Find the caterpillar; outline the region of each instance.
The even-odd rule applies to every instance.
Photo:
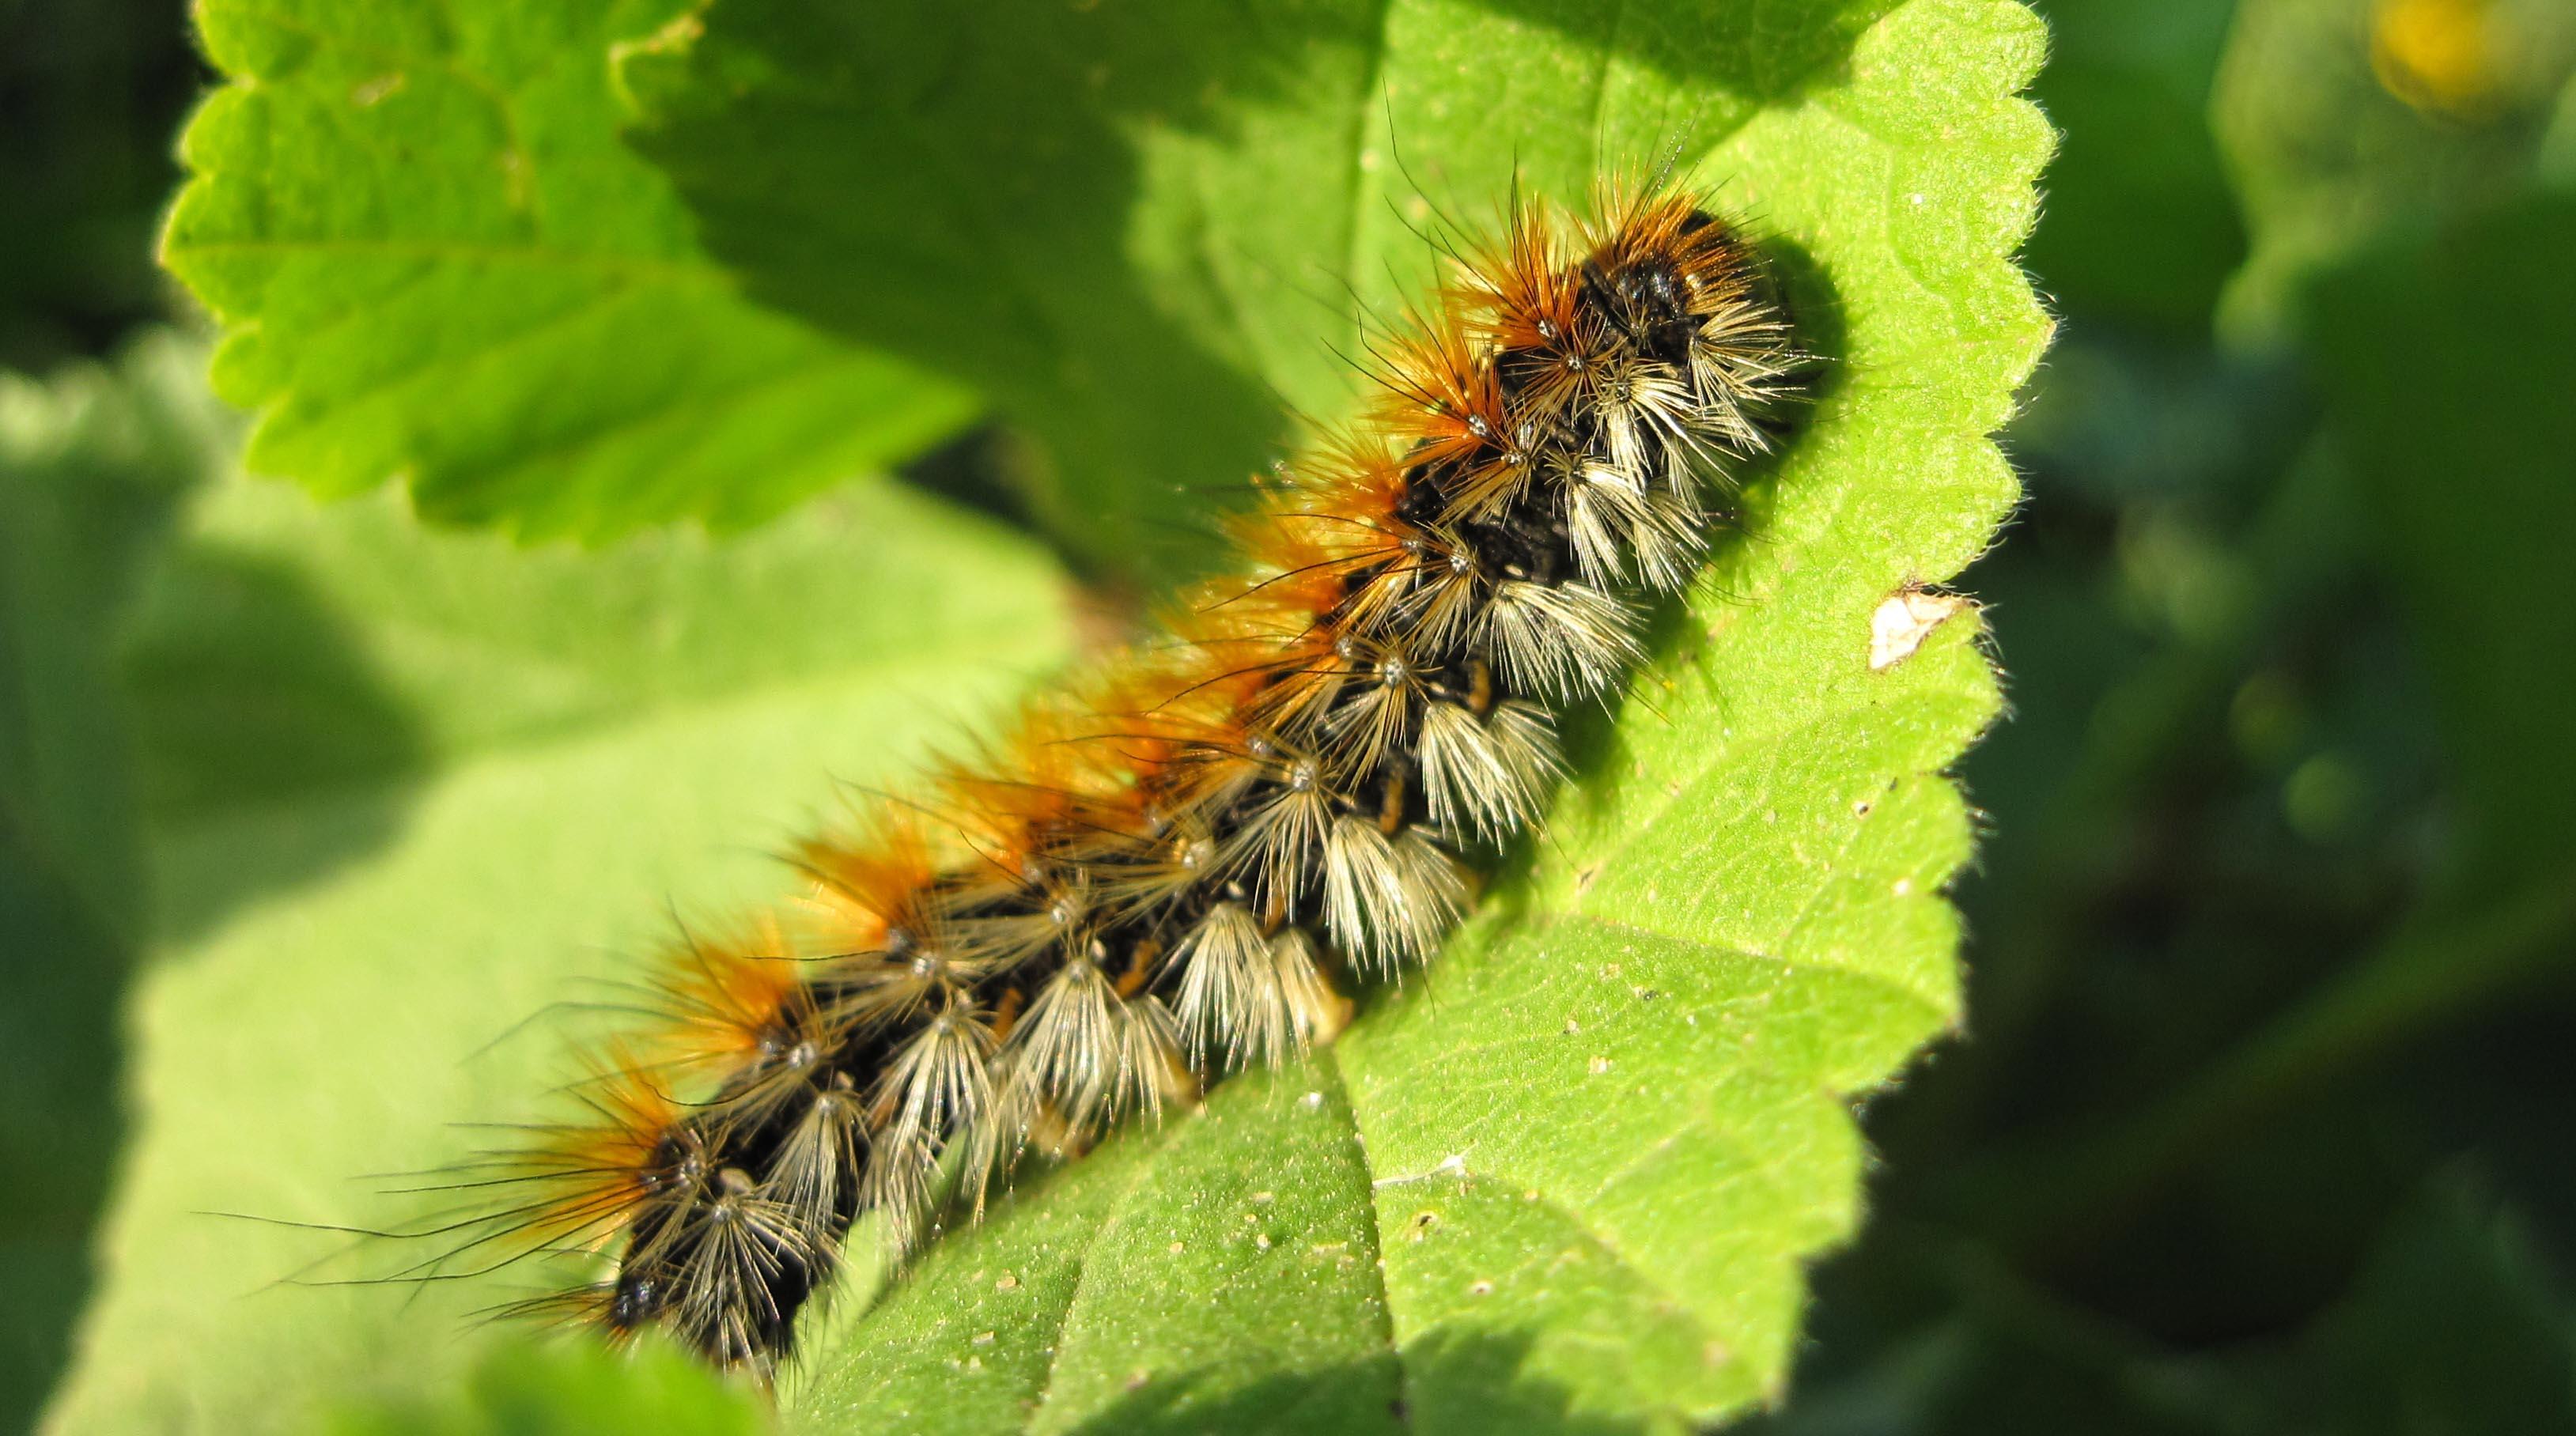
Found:
[[[797,1314],[834,1275],[859,1218],[879,1216],[898,1257],[924,1239],[947,1204],[974,1203],[1033,1146],[1075,1152],[1126,1118],[1155,1115],[1243,1066],[1289,1062],[1347,1020],[1346,986],[1426,961],[1567,770],[1558,731],[1572,706],[1606,698],[1639,659],[1650,606],[1691,582],[1718,526],[1707,495],[1771,440],[1768,416],[1804,366],[1757,251],[1703,196],[1660,179],[1598,186],[1587,219],[1515,198],[1491,238],[1457,245],[1433,304],[1382,334],[1363,363],[1374,401],[1261,480],[1259,504],[1227,524],[1243,565],[1176,598],[1156,639],[1095,659],[1022,707],[1004,734],[791,852],[804,886],[794,902],[729,929],[681,931],[651,987],[656,1024],[597,1057],[573,1119],[470,1163],[459,1184],[501,1196],[476,1243],[601,1253],[608,1274],[515,1307],[624,1338],[656,1327],[715,1364],[767,1378],[792,1352]]]

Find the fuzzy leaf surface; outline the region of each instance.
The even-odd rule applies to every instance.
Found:
[[[1256,463],[1278,432],[1248,379],[1325,414],[1349,403],[1350,378],[1321,341],[1360,342],[1350,300],[1419,294],[1436,265],[1414,227],[1491,211],[1510,186],[1576,200],[1596,170],[1682,137],[1685,159],[1766,236],[1812,344],[1831,359],[1801,437],[1746,498],[1748,536],[1715,565],[1520,872],[1446,953],[1304,1069],[1227,1084],[1205,1106],[1030,1184],[982,1228],[948,1237],[871,1312],[814,1325],[785,1409],[796,1431],[1479,1430],[1663,1427],[1724,1417],[1779,1393],[1802,1306],[1801,1262],[1853,1230],[1863,1156],[1848,1107],[1957,1019],[1956,921],[1941,892],[1971,848],[1963,801],[1942,774],[1999,707],[1973,608],[1953,605],[1901,662],[1871,668],[1872,616],[1910,585],[1943,581],[1985,548],[2018,490],[1990,442],[2048,329],[2013,262],[2050,135],[2018,93],[2037,65],[2043,37],[2020,6],[1955,0],[1840,6],[1316,4],[1173,16],[1009,3],[957,23],[794,0],[724,0],[698,30],[630,54],[623,72],[647,119],[638,144],[672,173],[712,245],[771,303],[975,379],[1058,460],[1045,509],[1079,541],[1133,547],[1171,485],[1219,483]]]
[[[400,479],[425,515],[541,536],[601,536],[687,516],[730,527],[765,517],[829,484],[909,456],[965,423],[976,403],[956,386],[748,303],[699,247],[666,181],[621,146],[607,60],[612,45],[672,20],[682,0],[572,0],[533,6],[493,0],[207,0],[197,12],[205,50],[232,83],[209,98],[185,133],[182,156],[193,174],[168,220],[162,258],[226,324],[215,375],[224,397],[259,414],[248,464],[337,495]]]

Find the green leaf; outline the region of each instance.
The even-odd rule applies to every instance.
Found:
[[[1764,112],[1844,89],[1854,39],[1895,0],[1758,0],[1708,15],[1700,5],[1319,0],[1228,8],[1091,5],[1025,0],[971,7],[835,5],[822,0],[723,0],[696,23],[629,51],[619,73],[645,117],[635,142],[676,180],[708,243],[762,299],[823,326],[971,381],[1045,448],[1053,466],[1031,479],[1039,512],[1089,554],[1158,571],[1213,561],[1211,539],[1176,526],[1174,494],[1222,491],[1276,458],[1287,435],[1280,410],[1331,416],[1350,406],[1361,313],[1420,298],[1436,257],[1420,234],[1437,216],[1490,217],[1515,171],[1537,193],[1579,200],[1602,164],[1643,171],[1668,150],[1693,159]],[[1766,199],[1746,178],[1727,198],[1758,216]]]
[[[130,934],[132,913],[121,911],[137,872],[122,725],[99,719],[117,708],[111,640],[175,508],[191,487],[217,470],[235,428],[189,371],[203,361],[200,348],[161,334],[137,346],[115,369],[74,369],[43,385],[0,373],[0,569],[0,751],[0,788],[13,819],[7,830],[37,864],[77,886],[79,903]]]
[[[658,1436],[759,1436],[768,1428],[757,1406],[689,1356],[665,1345],[626,1355],[591,1347],[561,1346],[501,1351],[477,1369],[461,1390],[423,1401],[381,1402],[339,1413],[327,1426],[330,1436],[556,1436],[651,1432]]]
[[[1167,488],[1247,469],[1275,437],[1243,376],[1326,413],[1347,404],[1348,380],[1322,349],[1357,332],[1334,292],[1417,293],[1431,256],[1409,227],[1438,211],[1485,215],[1509,185],[1576,198],[1601,157],[1644,156],[1679,132],[1727,206],[1759,218],[1833,367],[1803,436],[1747,504],[1753,536],[1721,562],[1524,874],[1440,960],[1304,1070],[1221,1088],[1202,1113],[1122,1139],[942,1244],[871,1314],[816,1328],[786,1410],[797,1430],[1488,1429],[1709,1419],[1777,1394],[1798,1324],[1801,1261],[1852,1230],[1862,1152],[1846,1106],[1956,1019],[1955,920],[1939,893],[1970,847],[1961,799],[1940,774],[1997,711],[1971,608],[1932,596],[1915,601],[1941,624],[1902,662],[1870,668],[1872,615],[1958,570],[1987,544],[2017,489],[1989,443],[2047,330],[2008,254],[2028,226],[2047,130],[2015,93],[2039,58],[2039,30],[2017,5],[1749,6],[1703,21],[1664,7],[1282,6],[1203,17],[1026,4],[952,23],[792,0],[725,0],[694,30],[632,53],[622,73],[648,116],[640,145],[674,174],[712,244],[771,302],[974,378],[1058,458],[1050,515],[1092,545],[1133,544]]]
[[[89,1280],[88,1247],[120,1134],[118,995],[140,939],[141,834],[109,640],[180,496],[214,467],[233,433],[192,376],[203,360],[198,348],[156,335],[111,369],[73,369],[43,386],[0,374],[0,967],[10,978],[0,1022],[0,1166],[11,1178],[0,1186],[0,1429],[22,1429],[32,1418],[63,1359]]]
[[[285,486],[234,481],[208,494],[143,597],[127,675],[138,701],[158,939],[132,1001],[135,1131],[102,1242],[103,1284],[52,1419],[65,1431],[305,1429],[327,1406],[441,1395],[494,1346],[527,1333],[477,1324],[473,1313],[528,1292],[526,1273],[398,1287],[295,1285],[387,1276],[431,1252],[275,1224],[396,1225],[430,1208],[385,1177],[449,1164],[491,1139],[458,1123],[527,1121],[567,1071],[565,1020],[549,1004],[608,1001],[672,903],[691,913],[774,894],[781,876],[765,854],[836,799],[835,780],[882,781],[1062,656],[1067,638],[1058,577],[1032,544],[889,485],[856,485],[735,541],[662,530],[598,553],[518,550],[497,536],[426,533],[388,500],[321,508]]]
[[[894,89],[877,88],[821,14],[730,0],[638,51],[628,68],[714,249],[782,303],[798,286],[735,248],[763,226],[715,212],[682,154],[720,155],[804,198],[867,177],[831,167],[853,153],[888,166],[833,217],[771,211],[765,230],[810,260],[815,307],[976,371],[1059,456],[1058,515],[1105,548],[1176,512],[1156,474],[1222,483],[1273,433],[1251,373],[1317,410],[1347,402],[1332,318],[1273,259],[1394,294],[1429,273],[1387,127],[1444,208],[1488,213],[1517,162],[1530,187],[1572,196],[1598,154],[1645,156],[1686,122],[1727,207],[1758,218],[1828,371],[1788,453],[1744,498],[1745,522],[1619,716],[1592,734],[1585,779],[1468,933],[1308,1066],[1226,1084],[1210,1101],[1027,1186],[868,1306],[861,1280],[812,1325],[784,1414],[799,1429],[1634,1429],[1717,1417],[1778,1393],[1802,1303],[1801,1262],[1854,1227],[1863,1153],[1848,1107],[1957,1017],[1956,920],[1941,892],[1969,854],[1970,822],[1944,771],[1999,706],[1973,605],[1928,592],[1983,550],[2018,491],[1991,442],[2048,329],[2009,253],[2028,227],[2049,132],[2021,100],[2043,37],[2015,3],[1753,4],[1706,25],[1653,5],[1610,17],[1426,6],[1254,11],[1241,27],[1032,6],[956,29],[895,17]],[[501,1336],[456,1337],[460,1315],[524,1292],[515,1274],[423,1287],[263,1288],[283,1276],[380,1273],[404,1252],[191,1213],[382,1223],[388,1202],[349,1174],[428,1167],[474,1144],[442,1122],[525,1116],[560,1054],[544,1030],[481,1047],[650,936],[663,893],[692,910],[777,885],[755,853],[826,796],[823,772],[873,780],[1059,642],[1040,566],[923,503],[875,489],[714,550],[675,534],[590,559],[474,548],[362,506],[323,513],[236,486],[203,512],[138,645],[167,949],[138,1003],[144,1120],[109,1235],[110,1282],[55,1420],[66,1430],[293,1427],[327,1402],[441,1390]],[[712,640],[658,689],[625,678],[683,615],[750,651],[715,684],[688,676],[728,655]],[[534,662],[508,641],[590,587],[636,595],[628,624],[576,623]],[[1107,62],[1103,92],[1171,106],[1167,124],[1075,103]],[[313,640],[278,644],[260,607],[300,606]],[[891,130],[834,129],[835,112],[883,102]],[[779,603],[734,593],[776,551]],[[999,255],[958,217],[1012,220]],[[946,146],[926,159],[887,138],[924,130]],[[514,587],[520,565],[561,563],[553,584]]]
[[[957,387],[744,302],[699,248],[666,182],[617,144],[608,47],[672,19],[682,0],[579,0],[528,6],[501,0],[205,0],[197,12],[206,51],[234,82],[208,99],[182,140],[191,179],[168,220],[163,259],[227,325],[216,378],[224,397],[260,414],[247,462],[330,494],[355,493],[400,476],[423,514],[540,536],[609,534],[685,516],[729,527],[755,521],[836,481],[910,455],[963,424],[974,405]]]

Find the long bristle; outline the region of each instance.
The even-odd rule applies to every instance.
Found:
[[[681,939],[652,992],[666,1022],[581,1092],[591,1115],[496,1160],[506,1197],[492,1225],[513,1249],[605,1248],[616,1275],[522,1307],[621,1334],[655,1323],[718,1363],[764,1372],[790,1351],[796,1312],[833,1273],[854,1220],[876,1212],[899,1247],[919,1239],[951,1177],[974,1199],[1030,1145],[1074,1148],[1246,1065],[1286,1063],[1334,1034],[1348,1010],[1331,974],[1381,978],[1428,959],[1468,906],[1476,879],[1565,776],[1558,717],[1615,689],[1641,657],[1645,613],[1689,582],[1712,538],[1705,495],[1732,482],[1726,465],[1767,446],[1763,417],[1801,365],[1743,237],[1687,193],[1650,186],[1607,186],[1583,223],[1528,205],[1460,263],[1429,315],[1374,345],[1376,396],[1361,417],[1278,470],[1257,509],[1230,523],[1243,570],[1180,596],[1159,639],[1098,661],[1027,704],[1009,732],[938,765],[921,788],[793,851],[809,887],[783,915]]]

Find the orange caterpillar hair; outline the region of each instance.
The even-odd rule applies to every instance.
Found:
[[[1335,975],[1380,976],[1429,957],[1469,900],[1470,875],[1534,818],[1560,775],[1557,715],[1618,685],[1640,653],[1641,603],[1685,586],[1709,540],[1704,490],[1767,440],[1759,419],[1798,365],[1751,249],[1693,196],[1658,185],[1601,192],[1592,224],[1520,207],[1496,242],[1459,263],[1431,318],[1390,339],[1372,368],[1383,394],[1366,414],[1282,469],[1257,510],[1232,524],[1244,570],[1185,595],[1160,642],[1103,658],[1027,706],[1006,740],[934,777],[924,801],[871,813],[862,832],[811,838],[796,853],[810,888],[792,912],[723,937],[685,936],[655,993],[669,1021],[587,1095],[595,1121],[539,1131],[531,1149],[502,1157],[513,1198],[493,1221],[531,1246],[608,1248],[616,1262],[608,1280],[530,1304],[623,1334],[655,1324],[717,1363],[765,1372],[790,1350],[795,1313],[832,1272],[854,1219],[881,1212],[901,1244],[927,1229],[936,1171],[955,1160],[976,1195],[1040,1132],[1078,1144],[1249,1063],[1283,1063],[1333,1034],[1346,1010]]]

